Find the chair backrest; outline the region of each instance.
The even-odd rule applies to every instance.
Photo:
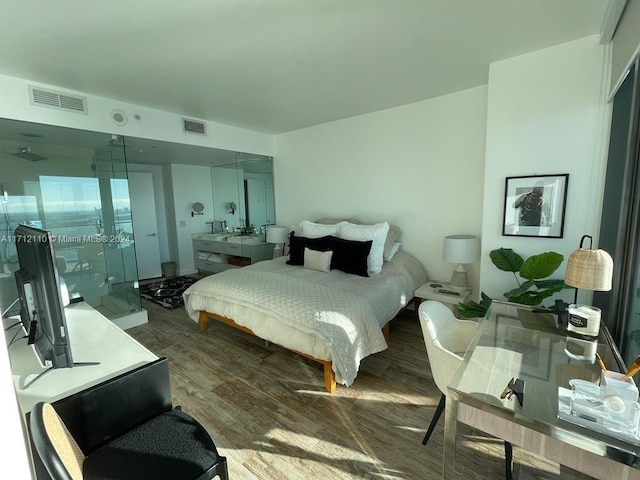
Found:
[[[418,310],[420,323],[434,381],[441,392],[445,394],[453,376],[460,363],[469,343],[478,329],[477,322],[457,319],[448,307],[438,301],[428,301],[421,303]]]
[[[39,401],[33,408],[29,416],[29,429],[32,442],[47,471],[53,480],[83,480],[82,465],[84,461],[84,455],[51,404]]]
[[[77,393],[52,403],[56,411],[69,429],[83,453],[87,456],[97,448],[134,427],[172,409],[170,381],[167,359],[163,357]]]

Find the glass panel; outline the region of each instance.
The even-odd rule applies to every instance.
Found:
[[[613,99],[613,105],[606,176],[599,235],[598,247],[610,253],[614,261],[614,275],[619,278],[622,274],[621,267],[625,262],[623,246],[618,247],[620,236],[625,234],[619,229],[621,218],[626,210],[621,206],[625,205],[625,169],[627,162],[630,122],[631,123],[631,109],[633,101],[635,71],[632,69]],[[617,317],[616,297],[619,293],[618,289],[608,292],[593,292],[593,304],[601,309],[603,320],[611,331],[615,334],[620,325],[615,325]],[[626,225],[627,221],[621,224]]]
[[[617,412],[630,428],[632,423],[620,412],[609,411],[608,416],[600,422],[573,415],[571,402],[573,392],[583,385],[589,387],[605,400],[617,385],[609,381],[596,362],[596,352],[600,355],[607,369],[617,370],[615,345],[611,344],[604,328],[596,338],[574,337],[561,327],[557,327],[557,315],[536,310],[528,307],[494,301],[487,318],[481,324],[449,386],[455,393],[458,401],[489,411],[539,432],[602,455],[616,456],[623,452],[631,452],[635,462],[640,454],[640,440],[635,435],[634,429],[619,429]],[[522,403],[506,388],[512,379],[522,379]],[[627,383],[635,391],[630,400],[616,390],[616,396],[622,395],[627,407],[636,409],[637,390],[633,384]],[[613,372],[608,372],[609,378],[617,377]],[[581,420],[590,420],[586,424]]]
[[[109,287],[109,295],[102,299],[102,305],[113,316],[122,316],[141,309],[138,287],[138,281],[130,205],[124,145],[122,137],[111,139],[108,146],[97,153],[94,158],[95,171],[99,182],[102,207],[102,233],[105,241],[104,246],[106,277]]]
[[[0,305],[4,311],[17,297],[13,274],[19,267],[15,246],[11,241],[11,236],[19,223],[28,223],[53,231],[59,273],[63,276],[71,294],[82,296],[84,300],[109,318],[115,318],[141,310],[137,286],[137,275],[132,243],[123,140],[110,135],[7,120],[0,120],[0,158],[3,168],[0,174],[0,230],[2,237],[0,248]],[[30,145],[25,146],[21,135],[30,138]]]

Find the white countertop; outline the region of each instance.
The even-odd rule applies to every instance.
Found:
[[[14,384],[22,413],[26,413],[39,401],[55,401],[94,385],[158,358],[158,357],[86,303],[82,302],[64,308],[74,362],[100,362],[94,365],[55,369],[47,373],[30,385],[27,384],[46,369],[39,362],[33,347],[26,344],[26,339],[18,340],[8,348]],[[19,320],[15,316],[3,320],[5,328]],[[20,325],[5,332],[6,339],[11,339]]]

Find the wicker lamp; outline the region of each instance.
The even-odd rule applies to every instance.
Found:
[[[580,288],[593,291],[610,291],[612,287],[613,261],[610,255],[604,250],[591,248],[592,237],[588,235],[584,235],[581,239],[579,249],[574,251],[569,257],[565,276],[565,283],[576,288],[574,299],[574,303],[577,303],[577,289]],[[587,237],[590,241],[590,248],[583,248],[583,243]]]
[[[599,329],[601,312],[597,307],[577,304],[578,288],[594,291],[607,291],[612,290],[613,261],[610,255],[604,250],[591,248],[592,236],[584,235],[580,242],[580,248],[572,253],[568,260],[564,281],[568,285],[575,287],[574,302],[569,308],[569,329],[586,335],[597,336]],[[590,241],[590,248],[583,248],[583,243],[587,237]]]

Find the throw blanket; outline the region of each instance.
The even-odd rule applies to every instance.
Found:
[[[329,348],[337,382],[350,386],[355,381],[361,359],[387,348],[376,314],[365,300],[351,293],[315,283],[289,277],[282,274],[245,268],[226,271],[206,278],[206,282],[198,282],[185,291],[183,295],[188,312],[193,317],[196,309],[207,309],[188,301],[189,295],[194,294],[244,306],[243,314],[233,320],[240,325],[251,328],[251,322],[256,320],[256,312],[276,317],[285,325],[320,338]],[[225,316],[223,310],[209,312]]]

